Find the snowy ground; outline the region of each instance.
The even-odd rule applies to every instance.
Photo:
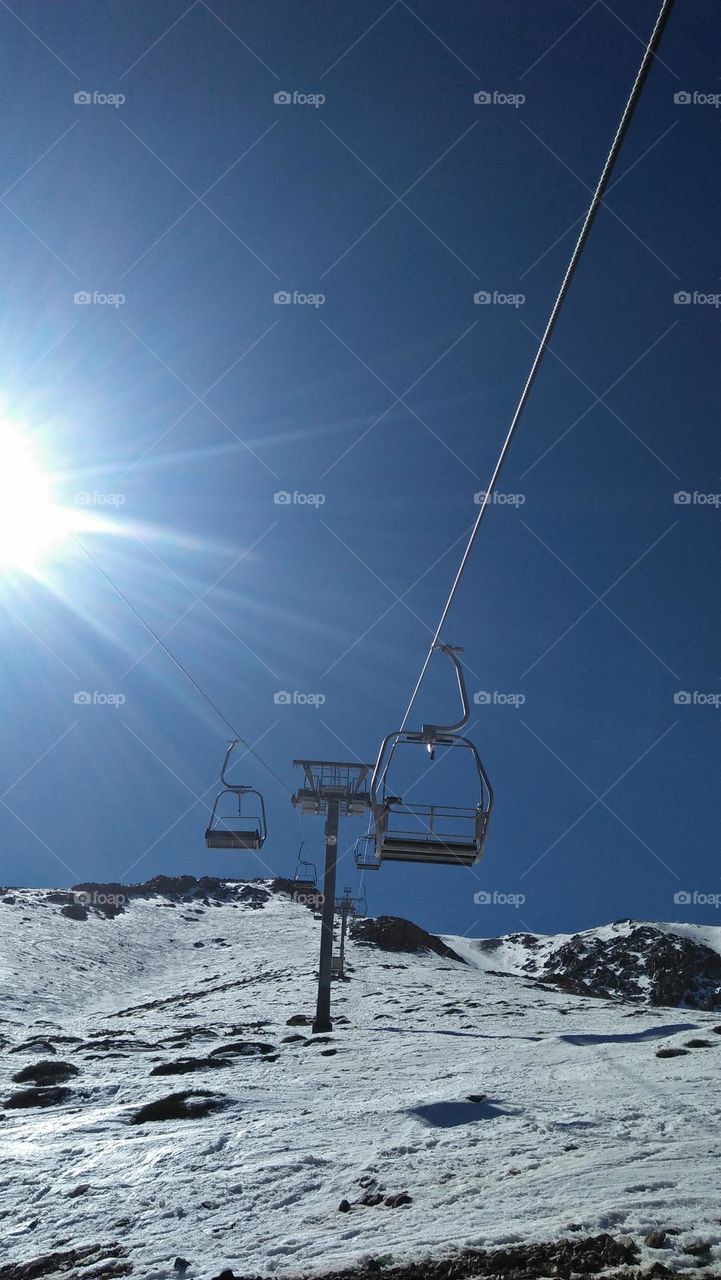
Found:
[[[37,891],[24,889],[0,909],[0,991],[1,1099],[19,1088],[10,1077],[23,1066],[50,1056],[39,1047],[9,1052],[30,1037],[50,1037],[60,1058],[79,1066],[71,1100],[53,1109],[0,1112],[0,1238],[4,1262],[18,1262],[74,1245],[122,1239],[141,1280],[173,1277],[177,1254],[192,1262],[186,1276],[206,1280],[222,1271],[293,1274],[390,1253],[396,1261],[460,1249],[598,1233],[631,1234],[638,1243],[652,1227],[680,1227],[671,1251],[643,1253],[644,1260],[690,1271],[695,1260],[681,1252],[690,1241],[707,1240],[721,1262],[718,1186],[721,1037],[711,1031],[719,1017],[685,1010],[644,1009],[541,991],[516,975],[494,975],[468,941],[446,939],[472,963],[386,953],[349,944],[352,982],[334,984],[335,1012],[348,1018],[327,1043],[282,1040],[306,1029],[286,1025],[291,1015],[312,1012],[320,925],[306,908],[274,896],[262,911],[243,906],[165,905],[163,898],[135,902],[115,920],[69,921]],[[136,1108],[178,1089],[209,1089],[232,1100],[228,1109],[201,1119],[129,1125]],[[152,1066],[252,1038],[277,1046],[278,1059],[240,1057],[225,1069],[151,1078]],[[337,1210],[342,1199],[358,1200],[363,1175],[373,1175],[389,1193],[408,1190],[412,1204]],[[669,1060],[655,1057],[659,1046],[681,1045],[695,1035],[715,1044]],[[162,1043],[182,1032],[193,1033],[186,1045]],[[92,1052],[92,1040],[118,1043]]]

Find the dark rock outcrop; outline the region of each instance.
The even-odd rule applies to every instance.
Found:
[[[598,1236],[575,1240],[564,1239],[536,1244],[507,1246],[499,1249],[466,1249],[446,1258],[394,1264],[389,1256],[378,1259],[369,1258],[349,1268],[323,1272],[323,1280],[376,1280],[379,1273],[387,1280],[465,1280],[502,1277],[506,1280],[531,1280],[535,1277],[594,1275],[606,1270],[631,1265],[638,1260],[638,1249],[630,1238],[616,1240],[604,1232]],[[258,1280],[247,1276],[239,1276],[231,1270],[220,1272],[213,1280]],[[623,1272],[624,1277],[640,1277],[662,1274],[652,1270],[647,1272]],[[339,1202],[338,1211],[346,1213],[354,1208],[347,1199]]]
[[[477,943],[479,951],[491,954],[510,941],[525,959],[516,962],[518,975],[527,975],[547,987],[577,995],[602,997],[659,1006],[675,1007],[682,1006],[704,1010],[721,1009],[721,955],[708,946],[667,928],[621,920],[600,935],[593,928],[554,945],[554,940],[521,933],[502,938],[483,939]]]
[[[349,927],[350,936],[357,943],[364,945],[376,945],[380,950],[405,953],[433,953],[442,957],[465,964],[465,961],[439,938],[412,922],[402,918],[391,916],[380,916],[376,918],[365,918],[352,921]]]
[[[58,1105],[68,1099],[71,1095],[71,1090],[61,1086],[49,1086],[47,1087],[33,1087],[23,1090],[18,1090],[4,1101],[3,1106],[7,1109],[19,1109],[39,1107],[43,1108]]]
[[[131,1262],[119,1260],[127,1258],[128,1250],[116,1241],[108,1244],[91,1244],[40,1256],[30,1261],[0,1266],[0,1280],[40,1280],[45,1277],[51,1280],[61,1276],[68,1276],[68,1280],[79,1274],[75,1268],[83,1268],[82,1276],[97,1275],[98,1279],[108,1280],[112,1277],[129,1276],[133,1270]],[[93,1267],[93,1272],[85,1271],[85,1267]]]
[[[166,1096],[142,1107],[131,1116],[130,1123],[135,1124],[171,1120],[200,1118],[213,1111],[217,1111],[227,1106],[227,1099],[205,1090],[188,1090]]]
[[[58,1084],[63,1083],[79,1073],[79,1069],[71,1063],[60,1061],[42,1061],[37,1063],[26,1066],[12,1076],[13,1081],[17,1083],[30,1083],[38,1085]]]
[[[627,1000],[643,1000],[655,1006],[685,1006],[702,1009],[711,1009],[721,1004],[721,956],[709,948],[690,939],[660,930],[650,925],[638,925],[620,930],[616,937],[603,939],[587,934],[576,935],[556,951],[544,964],[543,977],[545,981],[557,979],[576,980],[583,989],[580,993],[620,997]]]

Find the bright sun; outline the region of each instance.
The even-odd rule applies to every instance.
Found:
[[[30,438],[11,424],[0,422],[0,567],[20,569],[30,572],[37,571],[52,548],[68,531],[67,516],[54,501],[50,476],[43,469]]]

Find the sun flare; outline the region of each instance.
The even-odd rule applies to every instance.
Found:
[[[65,537],[68,531],[67,515],[55,500],[51,475],[45,468],[31,437],[11,423],[0,421],[0,569],[18,569],[30,572],[37,571],[55,546]]]

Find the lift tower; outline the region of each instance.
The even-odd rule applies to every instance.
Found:
[[[338,973],[341,978],[344,976],[345,946],[348,922],[349,918],[366,914],[366,907],[362,903],[360,897],[354,897],[351,888],[345,887],[342,896],[336,900],[336,912],[341,918],[341,929],[338,962]]]
[[[312,1028],[313,1034],[332,1031],[330,1012],[334,914],[336,908],[335,895],[339,818],[360,815],[369,807],[370,799],[366,784],[373,765],[332,761],[294,760],[293,765],[304,770],[304,783],[292,798],[293,804],[305,813],[325,816],[325,860],[318,991],[316,1013]]]

